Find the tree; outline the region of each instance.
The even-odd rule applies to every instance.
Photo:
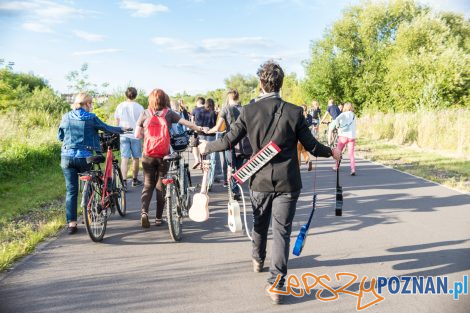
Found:
[[[259,87],[258,86],[258,79],[252,75],[247,75],[237,74],[231,76],[224,80],[227,89],[232,88],[237,89],[240,96],[241,103],[245,104],[249,103],[251,99],[255,98],[258,94]]]
[[[87,63],[85,63],[80,67],[79,71],[73,71],[69,72],[66,76],[66,80],[70,83],[67,87],[74,93],[82,92],[86,92],[92,96],[96,96],[105,92],[98,91],[98,85],[89,81],[89,77],[88,72],[89,67]],[[105,82],[100,85],[99,87],[105,89],[110,85]]]
[[[301,82],[297,78],[296,73],[291,73],[284,77],[283,85],[281,90],[282,98],[288,102],[299,105],[305,104],[306,103],[304,94],[301,86]]]

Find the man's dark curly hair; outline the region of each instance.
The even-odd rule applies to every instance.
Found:
[[[261,82],[262,87],[266,93],[273,92],[279,92],[283,84],[284,73],[280,65],[273,61],[274,60],[270,60],[262,64],[261,64],[257,72],[257,74]]]

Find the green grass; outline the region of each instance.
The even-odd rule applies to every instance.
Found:
[[[0,256],[0,271],[7,269],[14,261],[31,252],[40,241],[56,233],[59,228],[65,224],[65,211],[63,198],[65,194],[65,187],[64,180],[60,166],[60,145],[55,138],[57,130],[56,126],[50,126],[35,127],[20,120],[14,115],[0,115]],[[35,112],[35,118],[41,119],[41,113]]]
[[[429,180],[466,192],[470,192],[470,160],[462,158],[458,158],[442,155],[435,152],[427,152],[415,147],[395,144],[382,140],[369,140],[361,138],[359,139],[356,147],[357,155],[373,161],[378,162]]]

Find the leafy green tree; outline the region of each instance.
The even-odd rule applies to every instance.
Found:
[[[251,75],[245,75],[237,74],[229,77],[224,81],[227,89],[230,88],[234,88],[238,90],[240,96],[240,100],[242,104],[247,104],[251,99],[255,98],[258,94],[258,80],[255,76]]]
[[[98,88],[105,89],[110,85],[107,82],[103,83],[99,86],[96,84],[91,82],[89,79],[88,69],[89,69],[88,63],[84,63],[77,72],[77,70],[69,72],[66,76],[66,79],[69,83],[68,88],[74,93],[82,92],[86,92],[94,97],[100,94],[104,94],[106,92],[98,90],[100,89]]]
[[[296,73],[291,73],[284,77],[283,85],[281,90],[282,98],[288,102],[290,102],[294,104],[301,105],[306,103],[304,93],[302,89],[301,82],[297,78]]]

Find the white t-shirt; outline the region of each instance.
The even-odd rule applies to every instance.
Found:
[[[347,111],[342,113],[334,120],[335,125],[338,129],[338,135],[352,139],[356,139],[356,121],[355,114],[351,111]]]
[[[144,110],[143,106],[136,102],[132,101],[127,101],[120,103],[117,107],[114,115],[116,119],[119,119],[119,125],[117,126],[124,127],[130,127],[134,129],[136,128],[136,124],[138,119],[140,115]],[[136,137],[132,134],[124,134],[120,136],[122,136],[134,139]]]

